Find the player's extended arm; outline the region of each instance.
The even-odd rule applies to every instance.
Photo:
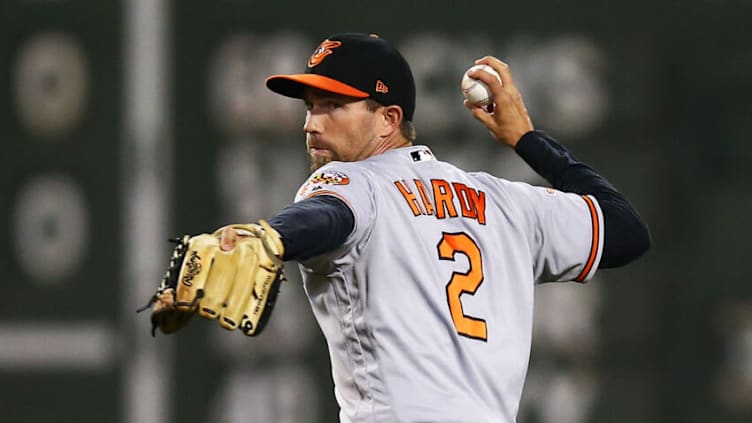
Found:
[[[269,224],[280,233],[285,249],[284,260],[305,260],[311,257],[331,251],[342,245],[354,228],[354,217],[352,212],[345,202],[336,197],[328,195],[319,195],[287,206],[279,214],[268,220]]]
[[[185,326],[195,314],[218,321],[222,327],[232,330],[241,329],[246,335],[253,336],[260,334],[272,312],[283,276],[282,261],[287,260],[301,260],[335,249],[343,243],[354,227],[354,217],[348,206],[342,201],[334,197],[322,195],[290,205],[268,222],[262,221],[257,224],[229,225],[219,229],[213,234],[187,235],[179,239],[168,269],[156,293],[140,311],[152,307],[152,334],[158,328],[164,333],[173,333]]]

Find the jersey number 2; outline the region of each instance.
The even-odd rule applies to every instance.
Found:
[[[467,293],[473,296],[484,279],[481,252],[477,244],[470,236],[463,232],[459,233],[448,233],[444,232],[438,246],[438,254],[440,259],[454,261],[456,253],[461,253],[468,257],[469,267],[466,273],[453,272],[452,276],[446,287],[446,294],[450,312],[453,322],[458,334],[475,339],[487,341],[487,329],[485,320],[470,316],[464,314],[461,299],[462,294]]]

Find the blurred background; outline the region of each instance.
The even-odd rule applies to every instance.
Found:
[[[650,253],[625,269],[602,271],[588,285],[562,284],[538,287],[533,352],[519,423],[634,422],[752,422],[752,286],[748,278],[751,200],[752,58],[752,3],[745,0],[530,1],[526,2],[392,1],[362,2],[143,0],[1,0],[0,5],[0,367],[0,414],[3,422],[304,422],[336,422],[337,412],[324,340],[310,313],[294,264],[270,325],[259,339],[248,339],[199,320],[178,335],[150,337],[148,315],[135,313],[149,298],[161,278],[171,251],[168,236],[209,231],[226,223],[266,218],[288,204],[308,174],[302,129],[303,104],[269,93],[262,82],[269,74],[302,71],[308,56],[326,35],[346,31],[375,32],[392,41],[411,62],[418,88],[416,123],[419,143],[430,145],[439,158],[515,180],[543,183],[515,154],[497,145],[463,107],[458,80],[474,59],[490,53],[510,63],[536,127],[548,131],[600,171],[631,199],[651,228],[655,243]]]

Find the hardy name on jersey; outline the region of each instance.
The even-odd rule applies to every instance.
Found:
[[[429,186],[431,186],[433,195],[429,197],[426,187],[426,183],[420,179],[414,179],[410,181],[401,180],[392,182],[403,197],[414,216],[432,215],[439,219],[460,216],[476,220],[481,226],[486,224],[485,212],[486,208],[486,197],[484,192],[458,182],[451,182],[441,179],[431,179]]]

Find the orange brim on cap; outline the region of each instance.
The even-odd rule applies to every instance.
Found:
[[[326,91],[351,97],[362,98],[370,97],[370,94],[331,78],[316,74],[296,74],[294,75],[274,75],[267,78],[265,82],[269,89],[279,94],[290,97],[297,98],[302,98],[304,86],[314,87]]]

